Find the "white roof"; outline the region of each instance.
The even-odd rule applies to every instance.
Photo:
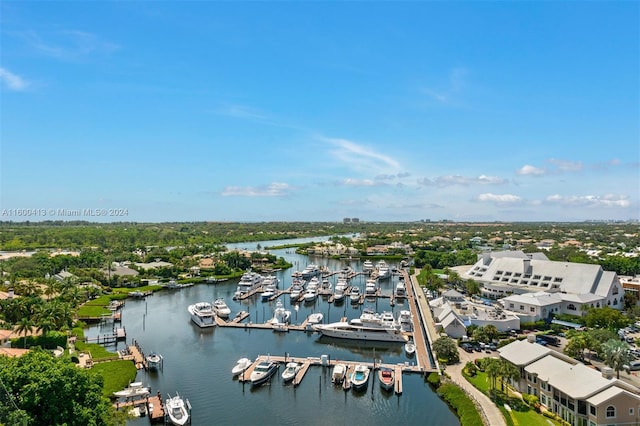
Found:
[[[561,296],[557,293],[535,292],[537,293],[528,293],[516,295],[512,295],[507,297],[502,300],[516,303],[521,303],[530,305],[541,306],[547,306],[563,302]]]
[[[498,349],[501,357],[517,366],[525,366],[545,356],[550,353],[551,349],[536,343],[532,343],[525,340],[517,340],[503,347]]]
[[[623,393],[627,393],[633,396],[633,395],[623,389],[619,388],[615,386],[611,386],[603,391],[596,394],[586,400],[586,402],[592,405],[597,406]]]
[[[581,303],[589,303],[603,300],[603,297],[591,294],[576,294],[560,293],[559,295],[563,301]]]
[[[452,311],[451,311],[442,319],[441,324],[443,328],[447,327],[451,324],[457,321],[459,323],[464,326],[464,322]]]
[[[612,385],[616,381],[604,378],[601,373],[596,370],[579,363],[573,365],[550,354],[526,367],[525,371],[538,374],[538,377],[548,382],[555,388],[576,399],[583,399]]]
[[[564,372],[570,364],[552,355],[547,355],[525,367],[525,372],[536,374],[540,380],[547,382],[552,378]]]

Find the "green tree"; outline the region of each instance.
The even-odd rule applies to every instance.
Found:
[[[467,279],[464,284],[465,286],[466,291],[469,296],[474,296],[472,295],[480,294],[481,292],[480,284],[476,281],[472,279]]]
[[[436,354],[437,358],[442,359],[447,359],[448,363],[455,363],[459,361],[459,355],[458,348],[455,341],[448,337],[444,336],[439,338],[433,342],[433,349]]]
[[[615,330],[626,327],[631,322],[621,311],[607,307],[600,308],[590,308],[585,316],[585,325],[591,328],[607,328],[605,329]]]
[[[489,383],[490,390],[494,390],[494,399],[495,397],[495,393],[497,378],[501,375],[502,369],[501,363],[499,359],[495,358],[486,358],[484,362],[484,367]]]
[[[620,370],[622,370],[624,365],[629,363],[630,357],[627,344],[617,339],[610,339],[602,345],[602,349],[605,356],[605,363],[616,371],[618,380]]]
[[[80,369],[64,358],[55,358],[43,350],[36,348],[19,358],[0,357],[0,376],[7,393],[21,412],[28,416],[28,425],[107,426],[121,424],[108,400],[102,396],[103,378],[90,370]],[[4,408],[0,408],[0,423],[15,424]],[[15,412],[15,407],[11,406],[10,410]]]
[[[575,358],[579,360],[584,361],[584,352],[589,346],[588,335],[584,333],[580,333],[575,335],[568,340],[566,345],[564,349],[564,353],[569,356]]]
[[[19,334],[17,335],[23,334],[23,340],[24,346],[22,347],[26,348],[26,335],[32,331],[32,327],[34,326],[34,322],[28,317],[23,317],[18,323],[15,330]]]
[[[520,378],[520,369],[513,364],[505,360],[501,359],[499,368],[502,385],[503,390],[505,390],[505,382],[508,384],[509,382],[519,380]],[[508,399],[508,386],[506,388],[506,395]]]

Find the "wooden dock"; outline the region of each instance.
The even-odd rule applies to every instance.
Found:
[[[138,345],[135,344],[128,346],[128,350],[131,357],[132,356],[134,363],[137,369],[147,369],[146,360],[144,355]]]
[[[150,423],[163,422],[165,417],[164,406],[160,397],[158,396],[149,396],[151,397],[129,400],[122,402],[117,402],[112,405],[117,409],[132,408],[143,406],[145,407],[145,411],[150,420]]]
[[[402,368],[398,365],[396,365],[395,368],[395,376],[394,374],[395,380],[395,392],[398,396],[402,394],[403,385],[402,387]]]
[[[311,365],[311,360],[306,360],[302,365],[301,369],[298,372],[293,380],[293,384],[294,386],[298,386],[304,377],[307,371]]]

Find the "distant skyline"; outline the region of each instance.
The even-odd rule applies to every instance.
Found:
[[[0,220],[179,221],[337,221],[354,216],[363,221],[564,221],[640,219],[640,3],[635,1],[543,2],[33,2],[0,2]]]

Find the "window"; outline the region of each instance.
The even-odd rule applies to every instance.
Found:
[[[513,274],[510,272],[505,272],[504,276],[505,275],[506,276],[510,276]]]
[[[575,310],[573,311],[577,310],[574,304],[570,303],[567,307],[568,310]]]
[[[514,308],[514,304],[512,303],[510,303],[509,306],[510,308]]]
[[[594,416],[596,416],[596,407],[592,405],[590,405],[590,414]]]
[[[550,281],[551,279],[551,277],[550,276],[546,276],[542,279],[545,281]]]
[[[606,418],[615,418],[616,416],[616,411],[615,407],[610,405],[606,409]]]
[[[633,416],[634,414],[634,408],[629,408],[629,416]]]
[[[519,305],[519,308],[522,312],[524,309],[524,305]]]
[[[541,277],[541,275],[534,275],[533,278],[536,279],[540,279]]]
[[[498,275],[504,274],[503,273],[503,271],[499,270],[495,273]]]
[[[586,415],[587,413],[586,402],[581,400],[578,400],[578,414],[582,415]]]
[[[540,399],[541,403],[546,406],[547,402],[546,400],[546,396],[543,394],[541,394]]]
[[[514,273],[515,278],[516,277],[520,277],[521,275],[521,273]]]
[[[529,283],[528,280],[523,280],[521,283],[521,284],[526,285]]]
[[[555,279],[554,277],[554,282],[559,283],[561,283],[563,280],[563,278],[557,277]]]
[[[530,312],[535,312],[535,307],[530,307]]]
[[[618,293],[618,289],[619,288],[615,287],[614,286],[612,294],[615,295],[619,294]]]

